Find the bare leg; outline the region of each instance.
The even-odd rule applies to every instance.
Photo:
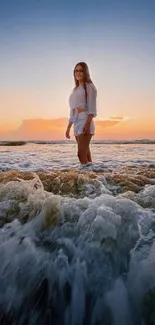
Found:
[[[88,146],[87,154],[87,158],[88,162],[92,162],[91,152],[89,147]]]
[[[82,135],[76,136],[76,139],[78,147],[78,157],[81,164],[87,164],[89,160],[90,162],[91,156],[89,146],[92,135],[90,134],[86,135]]]

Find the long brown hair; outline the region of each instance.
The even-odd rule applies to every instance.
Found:
[[[80,62],[76,64],[74,68],[73,73],[75,84],[75,88],[73,89],[76,89],[79,85],[79,83],[77,79],[76,81],[75,75],[75,71],[77,66],[80,65],[82,67],[83,73],[84,85],[82,86],[84,86],[86,101],[87,103],[87,92],[86,83],[92,83],[92,79],[91,81],[88,65],[84,62]]]

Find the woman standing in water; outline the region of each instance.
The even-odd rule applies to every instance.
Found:
[[[96,108],[96,104],[97,90],[90,77],[88,65],[84,62],[80,62],[76,64],[73,72],[75,83],[75,87],[72,92],[69,98],[70,110],[70,116],[69,121],[66,132],[66,138],[70,139],[70,129],[74,123],[74,135],[77,143],[78,149],[78,157],[80,162],[82,166],[86,166],[92,163],[91,153],[89,147],[90,141],[95,132],[95,126],[93,118],[97,115]]]

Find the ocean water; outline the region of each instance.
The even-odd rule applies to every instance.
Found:
[[[43,143],[45,144],[30,143],[22,146],[0,146],[0,171],[5,172],[13,169],[23,171],[51,171],[54,169],[64,170],[70,168],[78,168],[79,164],[77,157],[77,150],[75,142]],[[93,169],[101,171],[105,168],[114,169],[127,165],[138,166],[155,166],[155,144],[149,143],[150,144],[124,143],[109,143],[97,142],[93,141],[91,145],[91,149],[94,163]]]
[[[155,143],[103,143],[94,141],[91,145],[93,160],[93,165],[85,170],[80,170],[76,152],[76,146],[75,142],[41,143],[30,142],[20,146],[5,146],[3,142],[0,148],[0,324],[21,325],[51,325],[151,325],[155,324],[155,174]]]

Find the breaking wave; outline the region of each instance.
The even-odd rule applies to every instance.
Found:
[[[57,325],[147,325],[155,323],[154,307],[155,303],[155,192],[155,168],[127,168],[117,172],[81,172],[73,170],[68,171],[38,172],[39,173],[12,171],[0,174],[0,308],[0,324],[21,325],[35,324],[40,325],[52,324]]]

